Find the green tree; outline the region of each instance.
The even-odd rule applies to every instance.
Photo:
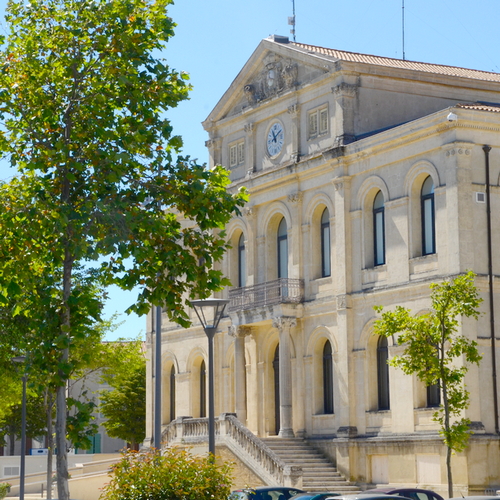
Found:
[[[226,500],[229,496],[232,482],[231,471],[229,464],[219,465],[209,457],[195,457],[184,451],[169,448],[160,456],[153,451],[145,454],[140,454],[130,451],[123,455],[122,459],[114,468],[111,474],[111,481],[105,486],[100,498],[104,500],[127,500],[147,498],[153,500],[181,499],[186,500]]]
[[[146,421],[146,364],[140,340],[128,343],[119,342],[110,345],[114,359],[104,371],[102,381],[107,383],[114,389],[109,391],[105,390],[100,391],[100,411],[107,420],[103,424],[110,436],[128,441],[134,449],[136,444],[144,440]]]
[[[171,69],[158,55],[172,35],[174,24],[166,12],[171,0],[35,0],[31,2],[12,0],[8,5],[6,17],[9,33],[0,53],[0,115],[3,125],[0,135],[0,149],[20,172],[16,178],[0,187],[0,296],[11,297],[20,294],[37,266],[43,265],[44,280],[59,269],[62,275],[57,316],[60,326],[53,357],[57,361],[58,385],[56,391],[56,429],[58,494],[61,500],[68,500],[66,437],[66,401],[64,385],[71,370],[69,353],[75,336],[75,310],[85,311],[87,296],[74,293],[74,266],[81,262],[100,262],[108,283],[115,283],[126,289],[141,288],[137,301],[130,308],[141,314],[148,312],[151,304],[163,306],[171,319],[185,326],[190,322],[183,308],[185,298],[204,297],[228,283],[214,267],[214,262],[221,259],[227,246],[223,226],[245,201],[244,193],[228,194],[229,175],[220,167],[210,170],[178,155],[183,141],[173,133],[165,112],[188,97],[187,76]]]
[[[406,374],[414,374],[428,386],[439,384],[442,394],[442,404],[434,414],[433,419],[440,424],[440,431],[447,449],[447,473],[449,498],[453,497],[453,485],[451,467],[451,456],[453,452],[460,452],[466,448],[468,441],[470,420],[462,416],[463,412],[469,405],[469,394],[463,381],[471,363],[478,364],[481,359],[476,342],[459,333],[462,317],[478,319],[479,315],[478,307],[482,300],[478,295],[474,282],[474,273],[469,272],[452,280],[436,284],[431,284],[432,311],[416,316],[410,315],[410,310],[399,306],[392,312],[383,312],[381,319],[377,320],[374,331],[376,335],[390,336],[395,335],[399,343],[405,346],[403,354],[392,359],[389,364],[402,369]],[[382,307],[376,307],[377,312],[382,312]]]

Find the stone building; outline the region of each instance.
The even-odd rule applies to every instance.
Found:
[[[236,413],[238,433],[254,443],[271,436],[300,438],[329,457],[341,473],[362,487],[372,484],[417,484],[446,492],[445,450],[432,416],[441,399],[438,391],[387,365],[386,360],[401,352],[401,345],[373,336],[374,306],[406,306],[416,313],[430,308],[430,284],[472,269],[477,275],[476,283],[484,300],[480,321],[465,321],[462,332],[478,343],[484,359],[469,370],[466,380],[472,403],[465,412],[475,430],[467,450],[453,457],[455,484],[464,492],[480,491],[500,485],[499,420],[495,404],[496,381],[492,364],[497,349],[492,331],[489,283],[498,306],[500,287],[495,279],[500,273],[500,74],[359,54],[290,42],[284,37],[274,36],[263,40],[205,121],[211,163],[228,167],[234,190],[246,186],[250,197],[247,207],[226,228],[232,246],[221,267],[234,286],[218,295],[231,301],[215,338],[215,414]],[[186,330],[165,321],[162,330],[162,421],[169,444],[199,433],[206,410],[207,339],[193,313],[193,326]],[[153,407],[152,370],[148,363],[148,438],[152,437]],[[234,438],[231,448],[259,476],[259,466],[244,458],[251,448]],[[218,443],[235,436],[226,414],[218,419]],[[488,201],[491,197],[492,268],[488,256]],[[148,334],[149,360],[154,349]]]

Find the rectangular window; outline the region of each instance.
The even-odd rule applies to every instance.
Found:
[[[327,106],[323,106],[313,110],[309,112],[308,119],[308,136],[310,140],[318,136],[328,133],[329,125],[328,108]]]
[[[245,159],[245,155],[244,142],[240,142],[238,145],[238,163],[239,165],[244,163]]]
[[[314,137],[317,135],[318,131],[318,117],[317,112],[314,112],[309,115],[309,137]]]
[[[236,145],[231,145],[229,149],[230,165],[230,167],[235,167],[237,164],[237,145],[235,144]]]
[[[233,143],[229,145],[229,164],[231,168],[240,166],[244,164],[245,160],[245,145],[244,141],[239,141]]]
[[[320,128],[319,132],[320,134],[324,134],[328,132],[328,112],[327,108],[323,108],[325,109],[320,110],[319,115],[320,113]]]

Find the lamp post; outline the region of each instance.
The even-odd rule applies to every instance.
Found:
[[[191,301],[191,304],[195,311],[203,327],[208,339],[208,351],[209,391],[208,395],[209,405],[209,456],[215,457],[215,432],[214,397],[214,366],[213,339],[220,321],[224,312],[226,306],[230,301],[226,299],[204,299]],[[206,311],[213,310],[213,317],[208,316]]]
[[[26,369],[25,367],[22,378],[23,384],[22,406],[21,441],[21,452],[20,475],[20,482],[19,499],[24,500],[25,472],[25,458],[26,436],[26,394],[27,376]],[[17,373],[19,373],[17,365],[23,364],[27,361],[25,356],[17,356],[12,359]]]

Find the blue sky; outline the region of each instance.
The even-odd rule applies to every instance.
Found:
[[[208,161],[208,153],[204,145],[208,137],[201,125],[262,39],[274,34],[289,36],[288,16],[292,16],[292,0],[254,0],[248,3],[237,0],[178,0],[169,8],[169,14],[177,24],[175,34],[162,55],[171,67],[189,73],[193,87],[190,98],[169,113],[175,132],[184,138],[184,153],[203,162]],[[405,59],[500,72],[500,32],[498,28],[500,0],[405,0]],[[388,57],[402,58],[402,0],[351,0],[342,2],[330,0],[296,0],[296,41],[309,44]],[[133,337],[146,330],[146,317],[127,316],[122,312],[135,300],[136,294],[112,289],[105,314],[118,313],[123,324],[108,338]],[[0,166],[0,178],[4,179],[11,175],[6,167]],[[0,9],[6,4],[0,1]]]

